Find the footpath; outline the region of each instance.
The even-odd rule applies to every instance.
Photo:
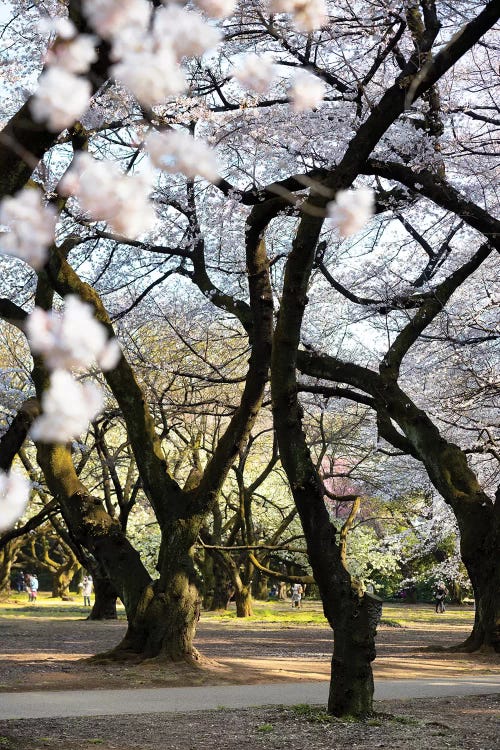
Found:
[[[166,712],[187,712],[229,708],[243,708],[269,705],[326,704],[328,695],[328,682],[304,682],[245,685],[232,685],[182,688],[154,688],[140,689],[55,691],[0,693],[0,720],[147,714]],[[375,687],[375,700],[446,697],[500,693],[500,675],[485,675],[454,678],[400,679],[377,680]]]

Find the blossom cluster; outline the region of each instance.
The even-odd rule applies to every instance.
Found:
[[[165,132],[153,131],[146,140],[146,147],[152,162],[155,166],[167,172],[173,173],[180,172],[189,178],[194,178],[197,174],[211,182],[215,182],[219,179],[218,167],[214,151],[202,141],[194,138],[187,132],[173,129]]]
[[[65,307],[62,315],[36,307],[29,316],[26,325],[26,331],[32,352],[43,356],[45,363],[50,370],[78,368],[87,368],[96,363],[104,370],[113,369],[118,362],[121,352],[117,339],[108,339],[106,329],[94,317],[90,305],[83,303],[76,295],[68,295],[65,299]]]
[[[328,19],[327,9],[325,0],[270,0],[269,5],[269,13],[287,13],[292,14],[294,24],[298,30],[307,33],[319,29],[327,23]]]
[[[42,395],[42,414],[35,421],[31,429],[31,437],[36,441],[52,443],[66,443],[78,436],[87,429],[89,422],[95,418],[102,410],[104,403],[104,396],[98,387],[91,383],[79,383],[67,370],[57,370],[51,375],[49,388]]]
[[[352,235],[359,231],[369,220],[373,214],[375,205],[374,192],[370,189],[359,189],[355,190],[338,190],[334,201],[328,204],[327,211],[329,217],[337,228],[341,236],[347,237]]]
[[[325,85],[322,80],[307,71],[302,71],[294,77],[289,93],[292,106],[295,112],[300,112],[319,107],[324,98],[325,90]]]
[[[51,131],[58,132],[71,125],[84,114],[88,107],[92,91],[90,82],[79,74],[86,74],[97,57],[95,38],[87,34],[78,35],[76,27],[69,19],[56,19],[42,23],[42,30],[53,32],[57,35],[45,58],[46,68],[39,79],[38,88],[33,97],[30,104],[32,115],[36,121],[44,122]]]
[[[151,107],[183,92],[188,86],[180,63],[184,57],[200,56],[218,44],[221,39],[221,32],[195,11],[183,8],[172,2],[152,11],[149,0],[82,0],[83,12],[96,34],[111,45],[111,75],[131,92],[143,106]],[[78,34],[76,28],[68,18],[45,22],[43,30],[57,35],[45,58],[46,69],[40,77],[38,88],[31,100],[30,107],[35,120],[46,123],[49,129],[57,132],[70,126],[83,115],[88,108],[92,91],[90,82],[79,74],[86,74],[97,59],[96,37],[88,34]],[[197,0],[198,6],[206,15],[222,19],[234,11],[235,0]]]
[[[54,241],[57,212],[52,206],[43,204],[41,193],[37,189],[25,188],[14,196],[4,198],[0,204],[0,223],[8,227],[9,231],[3,232],[0,236],[0,251],[6,254],[20,258],[37,270],[41,268],[47,260],[48,248]]]
[[[29,499],[30,485],[29,481],[21,475],[14,471],[6,472],[0,471],[0,533],[12,527],[17,520],[23,513],[27,505]]]
[[[151,188],[150,175],[142,173],[131,175],[123,175],[115,163],[107,160],[98,161],[86,152],[79,152],[75,157],[72,164],[59,183],[58,190],[62,196],[74,196],[78,198],[81,208],[97,221],[106,221],[115,232],[126,237],[135,238],[151,229],[156,217],[149,195]]]
[[[91,307],[72,294],[65,298],[65,307],[62,315],[37,308],[30,314],[26,323],[26,333],[33,353],[43,356],[46,366],[52,371],[49,388],[42,395],[42,415],[35,420],[31,432],[32,439],[39,441],[65,443],[80,435],[101,410],[104,402],[103,393],[92,383],[80,383],[68,372],[73,368],[87,368],[96,363],[104,370],[115,368],[122,353],[116,339],[108,339],[106,328],[94,318]]]

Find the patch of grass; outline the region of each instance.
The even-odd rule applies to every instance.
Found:
[[[0,601],[0,617],[7,619],[81,620],[86,619],[89,613],[89,607],[84,607],[81,597],[75,594],[74,601],[64,601],[52,598],[50,592],[39,592],[36,604],[28,604],[27,593],[12,592],[8,599]],[[124,618],[124,608],[119,603],[117,607],[120,619]]]
[[[312,706],[308,704],[298,704],[290,707],[290,709],[295,716],[300,719],[309,723],[313,723],[326,724],[338,722],[338,719],[332,715],[327,713],[320,707]]]
[[[274,730],[274,726],[273,725],[268,723],[265,723],[257,727],[257,731],[264,733],[268,733],[273,731]]]
[[[14,750],[14,747],[10,738],[5,736],[0,736],[0,748],[3,750]]]

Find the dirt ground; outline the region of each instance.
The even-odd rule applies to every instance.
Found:
[[[266,623],[241,620],[215,621],[201,615],[196,644],[203,656],[200,667],[170,664],[153,660],[140,664],[96,664],[81,660],[111,648],[118,643],[126,628],[125,621],[94,622],[83,619],[55,619],[44,616],[43,609],[35,612],[20,606],[16,617],[0,617],[0,692],[17,690],[118,688],[129,687],[268,682],[300,680],[323,680],[328,678],[333,643],[331,630],[318,624],[305,625]],[[497,657],[484,654],[429,653],[416,650],[430,644],[451,645],[465,639],[471,627],[450,609],[445,616],[432,618],[429,622],[412,622],[410,627],[394,627],[383,623],[379,628],[377,642],[377,657],[374,668],[376,678],[385,678],[466,675],[473,672],[485,674],[500,673],[500,664]],[[386,613],[385,622],[391,615],[390,608]]]
[[[402,700],[377,703],[378,714],[364,722],[335,721],[322,710],[305,706],[207,711],[194,713],[12,721],[0,721],[0,750],[89,750],[97,746],[109,750],[203,750],[216,746],[217,750],[340,750],[386,748],[406,750],[498,750],[499,696]],[[92,663],[85,658],[115,646],[125,631],[125,621],[93,622],[78,617],[54,618],[20,605],[14,616],[0,617],[0,691],[100,688],[266,682],[324,679],[328,677],[332,647],[332,632],[320,624],[274,623],[242,620],[216,621],[202,615],[196,644],[204,656],[199,667],[161,663],[155,660],[141,664]],[[376,678],[466,675],[470,673],[500,674],[500,665],[494,656],[432,653],[418,650],[429,644],[450,645],[465,639],[471,625],[458,610],[443,617],[428,617],[428,608],[423,608],[407,627],[395,627],[388,609],[378,634],[378,655],[375,664]]]

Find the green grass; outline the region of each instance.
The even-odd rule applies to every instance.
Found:
[[[8,599],[0,602],[0,617],[11,619],[78,620],[86,618],[90,612],[89,608],[83,606],[82,597],[75,594],[72,603],[52,598],[49,592],[39,592],[36,604],[28,603],[27,593],[13,593]],[[117,608],[120,617],[124,617],[124,607],[120,604]]]
[[[253,627],[259,623],[284,627],[305,626],[328,627],[320,602],[306,599],[301,609],[292,608],[289,601],[254,602],[254,615],[249,618],[237,618],[234,603],[228,610],[214,612],[202,611],[202,622],[229,624],[233,627]],[[76,595],[74,601],[68,602],[52,599],[49,592],[40,592],[36,605],[28,604],[26,593],[15,593],[6,601],[0,601],[0,617],[11,619],[80,620],[88,617],[89,609],[83,606],[82,598]],[[390,627],[423,628],[427,626],[442,624],[449,626],[471,626],[475,617],[471,607],[449,607],[444,615],[435,614],[432,604],[406,605],[392,602],[384,604],[383,615],[381,625]],[[118,605],[119,619],[125,618],[123,605]]]
[[[272,724],[265,723],[257,727],[257,731],[264,733],[268,733],[273,731],[274,728]]]

